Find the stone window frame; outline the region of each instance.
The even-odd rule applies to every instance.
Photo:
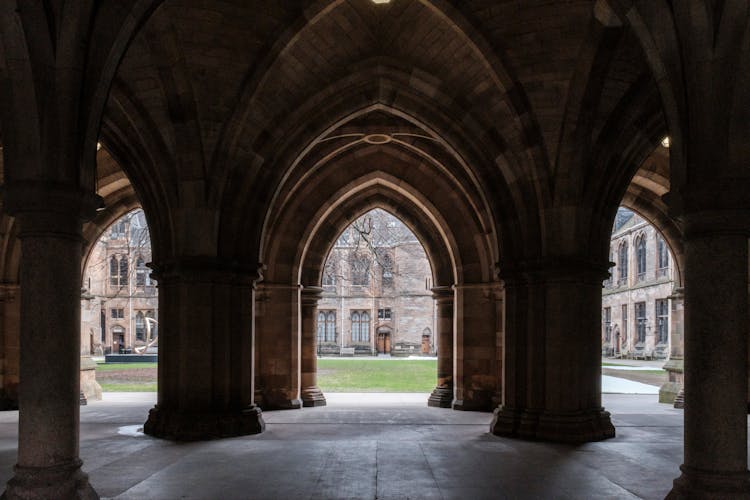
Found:
[[[628,279],[628,263],[629,254],[628,247],[628,242],[626,239],[622,239],[618,246],[618,260],[617,264],[618,272],[618,280],[617,282],[618,286],[623,285],[627,285]]]
[[[645,343],[646,339],[647,331],[647,323],[646,302],[644,301],[634,303],[634,307],[635,311],[634,314],[636,325],[636,339],[638,343]]]
[[[655,305],[656,331],[656,344],[664,344],[668,343],[668,339],[669,333],[668,329],[669,321],[669,306],[667,297],[662,299],[655,299]]]
[[[352,256],[351,265],[351,282],[353,286],[358,286],[365,287],[370,285],[370,270],[371,260],[368,255],[360,254],[356,254]]]
[[[608,306],[603,308],[603,315],[604,341],[606,343],[610,343],[612,339],[612,325],[611,308],[612,307]]]
[[[142,288],[147,287],[151,285],[150,280],[148,269],[145,264],[145,260],[141,254],[138,254],[136,261],[136,287],[140,287]]]
[[[319,310],[317,316],[316,333],[317,343],[326,343],[336,342],[336,310]]]
[[[110,308],[110,318],[113,319],[125,319],[124,312],[124,308],[120,308],[112,307],[114,308]]]
[[[386,320],[384,321],[392,320],[393,315],[392,312],[392,308],[382,308],[378,309],[378,319],[381,320]]]
[[[139,310],[136,314],[134,322],[135,328],[135,336],[137,341],[146,341],[146,323],[145,316],[144,312]]]
[[[370,334],[371,316],[369,312],[365,310],[352,310],[350,317],[352,325],[351,338],[352,343],[362,343],[370,341]]]
[[[656,274],[657,278],[667,276],[670,266],[670,261],[669,248],[665,239],[661,235],[657,235],[657,263]]]
[[[636,281],[640,282],[645,280],[647,272],[647,239],[645,233],[640,233],[635,237],[636,259]]]

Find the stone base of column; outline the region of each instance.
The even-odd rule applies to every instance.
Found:
[[[659,403],[674,404],[675,401],[683,385],[673,382],[666,382],[660,387],[659,392]]]
[[[161,408],[157,405],[150,410],[148,419],[144,426],[144,433],[156,437],[181,441],[193,441],[215,439],[262,433],[265,428],[262,412],[257,406],[253,405],[241,411],[231,412],[184,413]]]
[[[481,391],[473,390],[471,398],[458,399],[454,399],[452,403],[452,407],[454,410],[467,411],[492,412],[494,407],[492,403],[493,391]]]
[[[610,419],[610,414],[602,409],[584,410],[575,412],[555,413],[546,411],[520,410],[500,407],[495,410],[493,420],[490,427],[490,432],[496,435],[526,439],[550,441],[555,442],[578,443],[597,441],[615,437],[615,430]]]
[[[733,472],[705,471],[683,465],[680,468],[682,472],[681,476],[674,480],[673,488],[667,496],[666,500],[674,500],[707,498],[716,499],[750,499],[750,475],[749,471]]]
[[[453,388],[448,386],[437,386],[430,395],[428,399],[427,407],[451,408],[453,401]]]
[[[324,395],[320,389],[316,385],[302,390],[301,395],[302,403],[304,407],[311,407],[326,406],[326,400]]]
[[[14,477],[8,482],[6,490],[0,498],[5,499],[42,499],[61,498],[81,500],[98,500],[99,496],[89,483],[87,474],[80,470],[82,463],[79,459],[68,464],[41,468],[16,466],[14,469],[15,473]]]

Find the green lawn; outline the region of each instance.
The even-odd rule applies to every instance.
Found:
[[[325,392],[430,392],[435,387],[437,374],[436,360],[369,360],[356,359],[330,359],[318,360],[318,385]],[[106,392],[133,392],[137,391],[150,392],[156,391],[157,363],[112,363],[97,365],[97,380]]]
[[[104,392],[155,392],[157,389],[157,363],[103,363],[96,366],[96,377]]]
[[[157,392],[157,382],[107,382],[101,381],[100,384],[103,392]]]
[[[145,362],[143,363],[98,363],[96,368],[97,374],[101,372],[117,371],[138,369],[149,368],[156,368],[158,363],[152,362]]]
[[[437,371],[437,360],[386,360],[332,359],[318,360],[318,385],[323,392],[430,392],[436,387]]]

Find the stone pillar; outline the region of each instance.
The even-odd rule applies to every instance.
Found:
[[[684,294],[682,288],[675,288],[671,296],[669,297],[671,305],[670,330],[670,357],[663,367],[668,373],[668,381],[660,387],[659,398],[659,403],[673,404],[678,394],[683,387],[684,357]]]
[[[258,285],[256,324],[257,338],[257,387],[258,403],[263,410],[298,409],[302,407],[300,393],[300,285],[277,284],[263,282]]]
[[[451,287],[436,287],[432,290],[437,309],[436,330],[435,335],[437,342],[437,385],[429,397],[427,406],[445,408],[450,408],[454,399],[453,368],[453,334],[454,292]]]
[[[496,296],[500,283],[479,283],[455,285],[454,328],[454,399],[452,405],[455,410],[492,411],[493,406],[492,401],[500,382],[497,377],[497,366],[500,361],[496,357]]]
[[[684,459],[681,476],[674,481],[673,489],[667,498],[747,498],[750,494],[750,475],[747,468],[748,320],[747,282],[748,278],[748,238],[744,231],[721,231],[718,224],[695,224],[695,214],[685,218],[685,418]],[[745,214],[729,215],[724,220],[740,220]]]
[[[158,401],[144,426],[144,432],[157,437],[179,440],[201,440],[259,433],[265,429],[260,409],[253,404],[253,310],[254,298],[253,283],[257,276],[254,271],[228,267],[219,259],[194,257],[178,259],[153,266],[159,289],[159,340]]]
[[[301,397],[304,407],[326,406],[326,400],[324,395],[317,385],[317,354],[316,350],[317,340],[317,305],[323,291],[320,287],[306,287],[301,290]]]
[[[8,483],[4,498],[99,498],[81,469],[79,454],[80,272],[82,252],[82,221],[93,216],[99,198],[93,194],[39,182],[9,184],[4,193],[5,208],[19,221],[22,250],[21,265],[21,315],[18,458],[14,476]]]
[[[600,333],[601,303],[601,283],[607,274],[605,265],[565,260],[525,263],[517,269],[505,274],[505,313],[504,403],[496,411],[490,430],[497,435],[565,442],[587,442],[614,437],[615,432],[608,413],[601,407],[601,337]]]

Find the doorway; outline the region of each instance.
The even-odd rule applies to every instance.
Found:
[[[390,354],[391,350],[391,334],[390,330],[382,329],[378,329],[377,346],[377,350],[378,354]]]

